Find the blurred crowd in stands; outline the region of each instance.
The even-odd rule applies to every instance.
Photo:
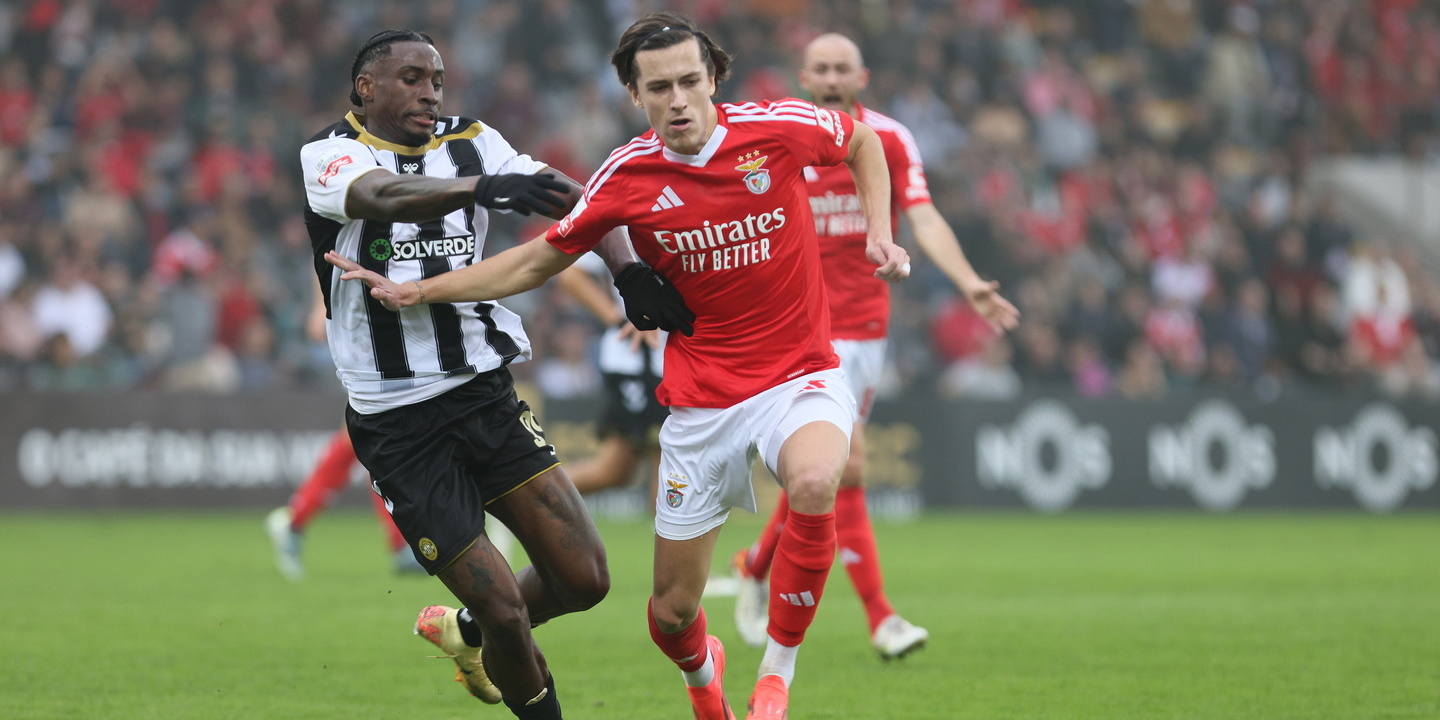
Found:
[[[0,390],[142,389],[235,392],[335,386],[327,350],[302,333],[316,283],[298,183],[298,146],[348,110],[349,66],[358,43],[377,29],[409,26],[434,35],[447,67],[445,112],[483,118],[517,147],[583,181],[614,147],[646,128],[605,59],[619,32],[639,14],[663,6],[689,14],[738,56],[721,99],[794,96],[797,53],[817,32],[837,30],[858,40],[873,75],[864,100],[914,131],[936,199],[980,273],[997,279],[1023,312],[1021,328],[997,338],[923,259],[895,295],[890,391],[916,389],[959,397],[1007,397],[1024,390],[1149,399],[1190,392],[1248,392],[1270,397],[1298,388],[1436,398],[1440,334],[1440,286],[1413,244],[1360,232],[1340,216],[1334,198],[1310,191],[1306,173],[1317,158],[1345,154],[1440,159],[1440,4],[1431,0],[686,0],[433,0],[423,3],[320,0],[20,0],[0,5]],[[514,368],[552,398],[594,393],[600,385],[591,357],[598,327],[573,301],[549,286],[505,302],[525,317],[538,360]],[[492,252],[542,229],[506,218],[491,229]]]

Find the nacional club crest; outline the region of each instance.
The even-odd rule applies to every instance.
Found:
[[[755,194],[763,194],[772,186],[769,171],[761,168],[769,157],[759,155],[758,151],[753,151],[740,157],[741,164],[736,166],[736,170],[746,173],[743,179],[748,189]]]
[[[667,478],[666,482],[668,486],[665,497],[667,505],[672,508],[679,508],[684,499],[684,494],[682,491],[689,485],[680,481],[672,476],[672,478]]]

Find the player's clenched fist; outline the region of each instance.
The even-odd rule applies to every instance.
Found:
[[[910,271],[910,265],[908,253],[905,249],[890,241],[880,241],[867,246],[866,253],[868,258],[879,266],[874,273],[876,277],[890,282],[894,282],[908,278]]]
[[[353,261],[333,251],[328,251],[324,257],[327,262],[343,271],[340,279],[348,281],[359,280],[370,288],[370,295],[378,301],[388,310],[397,311],[426,301],[421,281],[414,281],[398,284],[379,274],[363,268]]]

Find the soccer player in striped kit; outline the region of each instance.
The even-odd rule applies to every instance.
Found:
[[[851,436],[850,453],[836,498],[836,523],[841,561],[865,608],[872,646],[882,659],[903,657],[928,642],[929,632],[897,615],[884,592],[878,552],[866,505],[863,478],[865,459],[864,428],[883,369],[890,308],[888,284],[871,277],[865,253],[866,218],[861,214],[853,180],[842,168],[808,167],[804,171],[821,248],[834,344],[849,386],[859,406],[859,418]],[[966,259],[957,238],[931,200],[919,151],[909,131],[895,120],[860,104],[857,97],[869,81],[859,48],[845,36],[831,33],[814,38],[804,51],[799,81],[816,105],[851,115],[875,130],[884,148],[891,187],[892,219],[897,224],[901,213],[909,220],[918,245],[997,332],[1012,329],[1019,319],[1017,309],[998,293],[998,283],[982,279]],[[766,578],[788,511],[788,497],[782,493],[774,512],[756,543],[735,555],[733,564],[740,581],[735,613],[738,632],[749,645],[764,645],[768,623]]]
[[[356,453],[419,562],[462,602],[463,608],[432,606],[421,611],[414,628],[451,658],[470,692],[487,703],[503,702],[518,718],[561,720],[554,680],[531,634],[532,625],[593,606],[609,591],[608,567],[600,537],[530,408],[516,397],[507,365],[528,358],[531,347],[517,316],[494,302],[438,302],[403,309],[387,308],[356,283],[345,283],[324,258],[329,252],[417,291],[428,278],[480,262],[488,223],[487,208],[560,217],[579,199],[580,186],[513,148],[496,130],[474,119],[440,114],[445,66],[428,34],[395,29],[373,35],[357,52],[352,68],[351,101],[358,109],[313,137],[300,150],[308,203],[305,214],[326,309],[328,343],[349,400],[345,418]],[[650,283],[627,297],[627,311],[672,317],[661,301],[684,305],[657,273],[634,262],[622,230],[608,234],[596,247],[614,272]],[[484,532],[486,510],[512,530],[534,564],[515,573]]]
[[[749,468],[760,456],[790,494],[790,510],[773,564],[769,638],[749,707],[750,720],[779,720],[786,715],[799,646],[816,612],[836,552],[835,497],[857,411],[831,345],[818,242],[801,171],[807,166],[849,165],[869,227],[865,252],[877,278],[896,281],[908,275],[908,255],[892,241],[884,154],[875,132],[847,115],[798,100],[715,104],[711,98],[728,72],[729,55],[683,17],[669,12],[646,15],[624,32],[610,58],[635,105],[645,111],[652,129],[614,152],[586,184],[584,197],[564,220],[544,236],[475,265],[415,283],[396,283],[333,253],[326,256],[388,307],[407,308],[416,303],[504,297],[537,286],[570,265],[615,227],[627,227],[637,254],[672,281],[695,316],[692,335],[669,334],[659,399],[672,410],[662,429],[653,588],[647,614],[651,638],[680,669],[697,719],[734,718],[723,691],[724,647],[708,630],[701,600],[719,531],[732,507],[755,508]]]

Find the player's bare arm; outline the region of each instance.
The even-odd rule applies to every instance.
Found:
[[[571,265],[578,258],[553,247],[541,237],[504,251],[473,265],[422,280],[397,283],[379,274],[361,267],[355,262],[332,251],[325,254],[326,261],[343,270],[342,280],[364,282],[370,289],[370,294],[392,312],[421,303],[446,303],[496,300],[533,289]]]
[[[957,237],[932,202],[915,204],[906,210],[906,217],[910,220],[919,247],[955,285],[980,315],[998,332],[1008,331],[1018,324],[1019,314],[1017,309],[999,293],[999,282],[988,281],[979,276],[967,259]]]
[[[555,218],[563,216],[578,199],[580,191],[576,183],[550,170],[532,175],[518,174],[485,175],[459,178],[435,178],[409,174],[395,174],[383,169],[375,169],[351,182],[346,198],[345,210],[348,217],[355,219],[418,223],[433,220],[470,205],[477,204],[490,208],[512,210],[525,215],[536,213]]]
[[[854,125],[853,134],[845,161],[851,170],[868,228],[865,256],[878,265],[874,276],[892,282],[909,277],[909,254],[892,240],[890,206],[890,182],[884,154],[879,137],[871,128],[857,121]]]
[[[376,169],[356,178],[350,186],[346,199],[345,212],[351,218],[369,220],[417,223],[433,220],[474,203],[475,178],[442,179],[408,174],[396,174],[384,169]]]

